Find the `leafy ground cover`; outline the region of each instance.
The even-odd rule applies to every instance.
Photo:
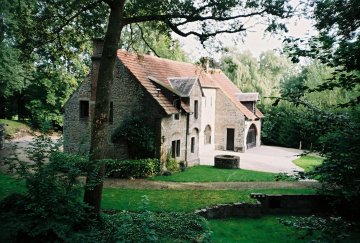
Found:
[[[274,181],[275,173],[261,172],[248,170],[238,169],[222,169],[216,168],[212,166],[196,166],[189,168],[183,172],[176,173],[170,176],[157,176],[149,179],[160,181],[185,182],[240,182],[263,181]]]
[[[312,170],[317,166],[321,165],[324,159],[324,158],[318,156],[306,155],[307,156],[302,156],[299,158],[293,161],[293,163],[302,168],[307,172]]]
[[[11,120],[1,119],[0,118],[0,123],[6,124],[7,126],[5,127],[7,135],[11,137],[15,135],[17,133],[22,132],[27,133],[31,131],[31,128],[27,125],[21,122]]]

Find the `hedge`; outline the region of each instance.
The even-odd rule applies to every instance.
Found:
[[[128,160],[121,160],[105,159],[98,162],[105,163],[106,167],[106,175],[115,178],[144,178],[152,176],[158,174],[160,170],[160,161],[157,159],[150,159]],[[58,167],[61,172],[68,172],[69,166],[71,166],[84,172],[85,174],[89,160],[88,157],[75,154],[68,153],[62,152],[54,152],[50,157],[50,161],[59,165]]]
[[[160,161],[157,159],[141,159],[139,160],[106,160],[106,172],[110,177],[119,178],[143,178],[152,176],[158,174],[160,170]]]

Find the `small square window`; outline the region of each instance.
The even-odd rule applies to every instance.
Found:
[[[81,100],[79,106],[80,114],[79,114],[81,119],[85,119],[89,117],[89,101]]]
[[[175,115],[174,113],[174,120],[179,120],[180,118],[180,113],[176,113]]]
[[[109,115],[109,123],[112,124],[113,122],[113,102],[110,102]]]

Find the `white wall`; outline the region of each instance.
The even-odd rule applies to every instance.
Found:
[[[203,88],[204,96],[203,98],[202,96],[201,113],[201,124],[199,134],[199,152],[200,156],[206,153],[215,149],[214,145],[215,133],[215,115],[216,93],[216,89],[214,88]],[[204,133],[206,125],[210,125],[211,129],[211,144],[205,144],[205,138]]]

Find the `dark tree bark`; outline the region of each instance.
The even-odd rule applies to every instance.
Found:
[[[110,90],[110,85],[113,78],[117,50],[123,25],[122,20],[125,0],[115,0],[111,1],[104,1],[110,5],[110,15],[104,42],[104,46],[100,64],[97,83],[95,109],[94,115],[91,126],[90,155],[90,164],[88,169],[88,173],[84,197],[84,202],[93,207],[95,214],[99,213],[101,206],[101,198],[103,185],[102,180],[105,174],[105,166],[102,162],[99,165],[98,161],[105,158],[104,149],[107,145],[107,138],[106,127],[108,120],[109,108],[110,102],[109,98],[111,89]]]

